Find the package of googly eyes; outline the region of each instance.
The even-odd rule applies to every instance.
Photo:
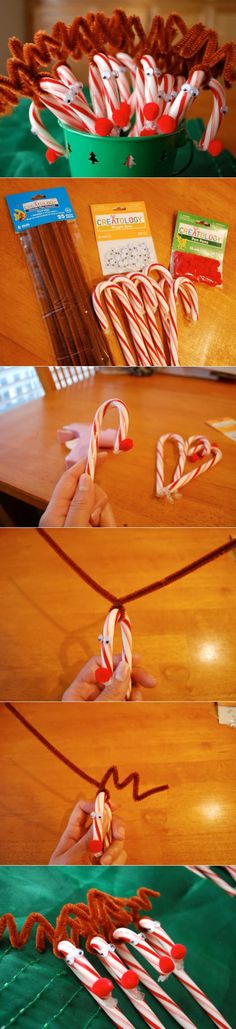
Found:
[[[149,264],[158,260],[151,232],[145,202],[139,201],[117,204],[103,204],[91,205],[91,210],[96,240],[103,274],[110,275],[119,273],[141,271]]]

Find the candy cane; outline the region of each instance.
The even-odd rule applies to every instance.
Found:
[[[190,977],[181,966],[181,962],[175,960],[176,946],[179,952],[181,952],[181,946],[175,945],[171,939],[159,923],[147,918],[140,919],[140,927],[146,931],[148,939],[153,946],[160,952],[163,952],[173,956],[175,961],[174,974],[193,997],[218,1027],[218,1029],[233,1029],[216,1008],[206,995]],[[182,949],[185,952],[184,946]]]
[[[156,496],[159,497],[165,495],[169,496],[183,488],[193,479],[204,473],[221,460],[222,453],[217,444],[212,443],[203,436],[190,437],[185,441],[177,434],[170,433],[160,437],[157,443],[156,458]],[[164,451],[165,443],[170,440],[174,440],[177,444],[178,452],[178,460],[172,481],[166,486],[164,486]],[[189,459],[195,462],[199,456],[201,458],[207,455],[211,455],[208,461],[189,472],[183,475],[186,460]]]
[[[116,978],[120,986],[126,990],[135,989],[138,985],[139,979],[136,973],[128,970],[124,965],[117,953],[113,944],[109,943],[102,937],[98,936],[94,936],[90,941],[90,945],[95,952],[97,953],[112,976]]]
[[[125,52],[116,52],[116,57],[119,61],[122,64],[128,69],[130,76],[133,88],[135,91],[136,76],[136,72],[137,66],[135,59]]]
[[[161,366],[166,366],[166,358],[161,337],[156,322],[155,313],[160,306],[163,312],[163,305],[168,318],[168,307],[164,295],[155,282],[152,283],[144,273],[133,273],[128,277],[138,285],[140,285],[141,296],[143,301],[146,313],[148,326],[155,346],[156,355],[157,359],[155,363]]]
[[[95,53],[93,57],[94,62],[97,66],[100,72],[103,84],[107,115],[108,118],[113,119],[114,110],[119,107],[119,94],[116,79],[110,63],[110,59],[107,55],[100,53]]]
[[[78,131],[88,131],[87,126],[82,119],[82,114],[80,118],[77,113],[76,114],[64,104],[60,100],[54,96],[50,96],[42,93],[41,92],[40,97],[41,102],[47,110],[49,110],[66,125]]]
[[[165,133],[173,132],[180,123],[204,84],[206,76],[204,71],[200,70],[196,70],[191,72],[188,79],[184,82],[175,98],[171,104],[167,115],[162,115],[158,122],[159,129]]]
[[[199,313],[198,298],[196,290],[192,283],[186,277],[179,277],[175,279],[170,287],[169,294],[169,306],[170,328],[170,336],[169,341],[171,365],[174,366],[179,366],[178,353],[178,338],[177,315],[177,305],[178,293],[183,299],[183,292],[185,299],[189,297],[189,315],[193,321],[197,321]]]
[[[195,1025],[182,1010],[174,1000],[166,994],[162,987],[154,980],[124,944],[117,947],[118,952],[132,971],[137,974],[137,976],[144,986],[169,1013],[175,1021],[185,1029],[198,1029]]]
[[[122,290],[111,283],[110,289],[107,281],[98,285],[93,292],[92,297],[92,301],[94,309],[102,329],[106,333],[110,331],[110,326],[101,303],[101,295],[103,291],[107,307],[112,324],[115,331],[118,342],[120,346],[127,365],[136,367],[137,363],[137,359],[133,354],[131,346],[127,335],[125,332],[113,300],[113,291],[118,298],[122,302],[123,297]]]
[[[63,119],[69,115],[75,119],[75,127],[79,128],[78,121],[82,123],[86,130],[96,135],[96,120],[95,115],[91,110],[83,94],[79,89],[79,82],[77,96],[72,96],[68,104],[68,98],[70,94],[68,90],[65,93],[65,86],[47,76],[41,78],[40,83],[41,96],[45,105]],[[44,99],[42,90],[46,95]]]
[[[134,315],[143,339],[147,354],[147,364],[153,366],[159,366],[160,363],[146,317],[146,311],[142,297],[136,289],[136,292],[132,293],[130,299],[133,307]],[[112,278],[115,283],[123,282],[124,290],[127,296],[129,292],[130,282],[137,286],[140,281],[145,283],[146,295],[148,295],[152,310],[157,308],[157,303],[154,289],[147,279],[140,272],[128,275],[116,275]],[[132,331],[132,323],[131,328]]]
[[[226,114],[228,109],[226,103],[224,90],[220,82],[212,77],[209,83],[209,88],[213,96],[213,109],[206,128],[198,144],[200,149],[204,150],[208,150],[211,148],[211,144],[215,137],[221,124],[222,119],[225,113]]]
[[[113,985],[110,981],[99,976],[82,951],[78,949],[69,941],[65,940],[58,943],[58,949],[73,972],[82,983],[94,999],[104,1011],[109,1018],[117,1025],[118,1029],[134,1029],[134,1025],[130,1022],[119,1008],[118,1001],[110,996]]]
[[[93,839],[89,841],[89,849],[92,855],[96,855],[96,858],[100,858],[104,852],[110,847],[112,840],[112,811],[108,793],[102,790],[98,792],[96,797],[94,811],[91,816],[93,821]]]
[[[150,365],[150,360],[149,355],[142,332],[143,324],[143,315],[144,311],[143,304],[140,298],[137,288],[134,283],[130,280],[128,276],[115,276],[115,282],[112,277],[100,285],[100,290],[104,289],[105,293],[113,289],[118,296],[121,306],[124,310],[126,316],[134,346],[138,356],[140,364],[145,367]],[[119,283],[118,281],[124,280],[125,289],[119,291]],[[132,306],[131,299],[134,302],[135,312]],[[132,294],[130,299],[128,295],[129,291]]]
[[[119,957],[115,954],[114,949],[112,955],[110,946],[104,947],[104,940],[98,937],[92,938],[91,945],[99,955],[102,963],[109,971],[120,987],[128,996],[131,1003],[137,1009],[147,1025],[154,1029],[164,1029],[163,1025],[146,1002],[144,997],[137,987],[135,989],[133,985],[129,985],[130,975],[132,978],[132,972],[129,972]]]
[[[90,475],[93,480],[95,476],[96,463],[99,446],[99,438],[103,420],[107,411],[111,407],[117,408],[119,415],[119,427],[117,432],[113,450],[114,453],[131,449],[134,441],[127,437],[129,422],[128,410],[125,403],[118,399],[112,399],[102,403],[96,412],[92,426],[85,472]]]
[[[168,112],[172,102],[175,98],[177,94],[177,88],[175,88],[175,79],[173,75],[168,73],[164,73],[161,77],[159,81],[158,98],[160,114]]]
[[[32,133],[36,135],[48,148],[50,153],[50,150],[54,152],[57,157],[63,156],[64,157],[69,157],[66,148],[61,145],[48,131],[45,127],[41,118],[37,107],[34,102],[32,102],[29,109],[29,117],[31,128]]]
[[[127,928],[121,928],[114,930],[113,939],[117,941],[127,942],[141,953],[145,959],[147,961],[153,966],[158,973],[159,976],[164,979],[168,977],[174,970],[174,962],[172,958],[166,961],[158,956],[155,950],[148,943],[143,933],[137,933]]]
[[[99,70],[94,62],[90,62],[89,67],[89,89],[93,107],[96,117],[106,117],[106,104],[103,87],[101,76]]]
[[[201,877],[206,878],[212,881],[226,893],[231,896],[236,896],[236,888],[231,887],[224,879],[219,876],[208,867],[210,866],[191,866],[191,870],[196,874],[200,875]]]
[[[236,882],[236,866],[232,866],[230,865],[228,866],[223,866],[225,867],[227,872],[231,875],[231,876]]]
[[[159,100],[158,86],[161,73],[157,67],[154,59],[151,55],[147,54],[140,60],[144,71],[144,90],[145,100],[143,110],[143,119],[147,118],[154,125],[158,116],[161,112],[161,107]]]
[[[144,126],[144,115],[143,111],[145,103],[145,80],[144,71],[141,65],[138,65],[136,71],[135,97],[136,101],[136,116],[134,134],[139,136]]]
[[[106,617],[103,630],[103,634],[98,638],[101,642],[101,666],[97,669],[95,674],[96,680],[100,683],[105,683],[109,682],[113,674],[113,659],[114,637],[116,626],[120,624],[122,643],[122,660],[126,662],[130,671],[130,681],[126,696],[129,698],[131,694],[132,649],[132,635],[130,619],[125,610],[114,607],[110,611]]]

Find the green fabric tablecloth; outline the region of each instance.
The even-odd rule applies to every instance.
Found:
[[[89,868],[27,867],[0,868],[0,913],[12,911],[20,928],[31,909],[43,913],[54,923],[63,903],[85,901],[87,889],[93,886],[116,895],[131,895],[141,885],[159,889],[162,896],[153,902],[153,917],[162,921],[164,927],[175,942],[183,942],[187,947],[186,970],[209,997],[234,1029],[236,1025],[236,988],[235,965],[236,941],[235,900],[209,881],[199,879],[185,868]],[[60,1029],[87,1029],[94,1024],[94,1029],[105,1029],[111,1023],[68,968],[54,957],[49,947],[42,956],[35,951],[33,935],[22,951],[11,950],[6,932],[0,944],[0,1029],[10,1029],[11,1025],[24,1029],[50,1029],[52,1025]],[[209,1029],[210,1023],[208,1017],[172,975],[164,988],[177,1001],[199,1029]],[[123,993],[116,986],[114,991],[120,1006],[136,1029],[143,1029],[144,1023]],[[172,1029],[176,1023],[146,990],[146,999],[167,1029]],[[148,972],[155,977],[155,972],[147,965]],[[101,972],[98,960],[91,958]]]
[[[10,115],[0,119],[0,176],[5,177],[31,177],[35,176],[60,177],[70,176],[70,171],[67,159],[60,158],[53,165],[49,165],[45,156],[45,147],[30,130],[28,115],[29,101],[23,99]],[[195,149],[192,162],[182,173],[183,177],[208,177],[223,176],[234,177],[236,173],[236,160],[228,151],[224,150],[218,159],[214,159],[207,153],[203,153]],[[43,116],[45,125],[58,140],[64,144],[63,131],[56,121],[55,117],[49,112],[45,112]],[[193,139],[199,140],[203,130],[203,122],[199,119],[193,119],[188,124],[189,132]]]

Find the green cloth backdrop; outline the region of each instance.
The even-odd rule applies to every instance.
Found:
[[[28,913],[33,910],[42,912],[54,923],[61,906],[67,902],[85,901],[87,890],[94,886],[116,895],[132,895],[141,884],[158,889],[162,896],[153,903],[153,917],[160,919],[174,941],[185,943],[187,947],[186,970],[207,993],[234,1029],[236,1025],[236,980],[235,971],[236,937],[235,901],[214,884],[196,877],[187,869],[180,867],[143,868],[139,867],[112,868],[44,867],[12,867],[0,868],[0,913],[11,910],[17,921],[17,927],[21,927]],[[49,946],[42,956],[35,951],[33,935],[25,948],[20,951],[11,949],[6,932],[0,944],[0,1029],[9,1029],[13,1025],[22,1029],[75,1029],[106,1029],[111,1023],[68,968],[53,956]],[[208,1029],[213,1023],[173,976],[168,979],[166,990],[173,996],[199,1029]],[[136,1029],[143,1029],[144,1023],[118,986],[114,990],[120,1006]],[[146,999],[167,1029],[173,1029],[176,1023],[146,990]],[[103,967],[92,957],[101,972]],[[147,965],[150,975],[156,973]]]
[[[22,99],[10,115],[0,118],[0,176],[5,177],[40,177],[68,177],[70,173],[68,162],[65,158],[58,159],[53,165],[49,165],[45,156],[45,147],[30,130],[28,115],[29,101]],[[214,159],[208,154],[194,150],[194,158],[190,166],[182,174],[191,177],[204,177],[225,176],[232,177],[236,175],[236,160],[228,151],[224,150],[218,159]],[[64,144],[63,133],[54,116],[49,112],[45,112],[43,116],[45,125],[58,140]],[[199,140],[203,130],[203,122],[199,119],[194,119],[188,123],[189,130],[193,139]],[[150,175],[154,174],[154,170],[150,169]],[[96,176],[99,177],[99,170]]]

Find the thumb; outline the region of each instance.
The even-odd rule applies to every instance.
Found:
[[[90,517],[94,504],[94,484],[89,474],[83,473],[80,477],[78,485],[75,491],[74,496],[71,502],[66,522],[66,527],[85,527],[89,525]]]
[[[125,701],[130,682],[130,670],[127,661],[121,660],[118,665],[108,685],[104,687],[104,688],[95,702],[113,701]]]

